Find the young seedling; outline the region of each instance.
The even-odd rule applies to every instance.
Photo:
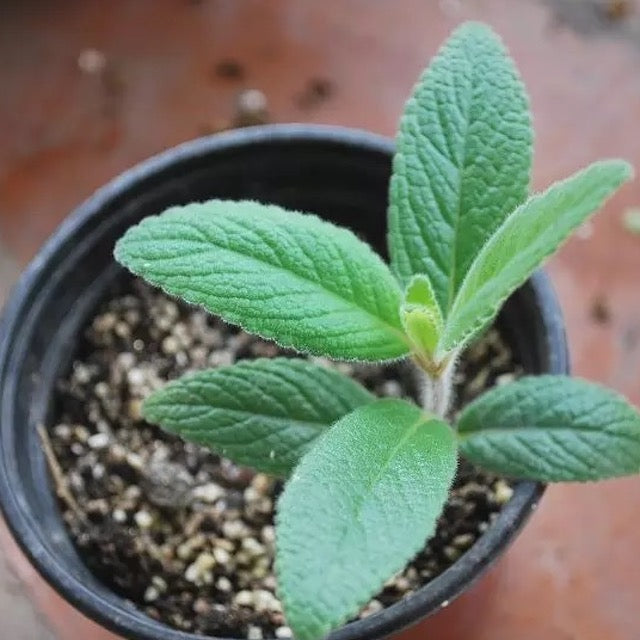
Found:
[[[116,259],[144,279],[249,331],[299,351],[340,360],[381,361],[410,357],[424,377],[424,407],[399,399],[377,399],[344,375],[300,359],[263,359],[188,375],[152,395],[143,406],[146,419],[258,470],[289,477],[278,505],[276,571],[286,618],[299,640],[317,640],[353,616],[381,587],[413,557],[433,533],[453,479],[459,454],[495,473],[544,481],[593,480],[640,472],[640,416],[624,399],[598,385],[561,376],[528,377],[490,391],[466,407],[453,425],[446,423],[457,356],[494,318],[509,295],[633,173],[628,164],[619,160],[599,161],[537,195],[529,196],[532,136],[527,97],[517,73],[500,40],[484,25],[466,24],[457,29],[418,82],[401,118],[390,186],[389,233],[390,267],[354,234],[315,217],[256,202],[215,200],[171,208],[132,227],[116,245]]]

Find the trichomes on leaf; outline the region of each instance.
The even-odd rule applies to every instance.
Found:
[[[561,376],[528,377],[490,391],[466,407],[454,425],[448,424],[453,372],[458,354],[493,321],[508,296],[633,174],[624,160],[599,161],[534,196],[528,195],[533,136],[527,96],[520,77],[499,38],[485,25],[470,23],[458,27],[418,81],[401,117],[389,191],[388,238],[391,266],[351,232],[310,215],[259,202],[214,200],[172,208],[129,229],[116,245],[115,258],[142,278],[255,334],[307,354],[371,362],[411,357],[424,379],[424,408],[403,400],[380,400],[338,372],[301,359],[259,360],[196,373],[168,384],[145,401],[143,414],[151,422],[242,463],[289,479],[278,504],[276,565],[279,593],[288,622],[299,640],[318,640],[354,615],[419,550],[433,533],[455,474],[458,453],[494,473],[543,481],[599,479],[640,472],[640,414],[618,395],[594,384]]]

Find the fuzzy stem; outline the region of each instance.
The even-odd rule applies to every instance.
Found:
[[[452,358],[439,375],[435,376],[427,374],[423,375],[424,383],[422,398],[423,407],[429,411],[442,418],[446,418],[450,406],[453,387],[453,376],[455,369],[455,358]]]

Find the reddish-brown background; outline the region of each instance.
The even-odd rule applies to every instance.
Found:
[[[451,28],[465,18],[484,19],[502,34],[519,65],[531,95],[537,133],[534,184],[537,189],[601,156],[620,155],[640,166],[640,19],[633,0],[441,0],[204,0],[200,1],[156,0],[82,1],[4,0],[0,14],[0,295],[66,213],[98,186],[132,164],[171,145],[226,125],[233,113],[234,96],[241,87],[260,88],[268,97],[271,120],[338,123],[392,135],[404,100],[417,75]],[[436,617],[402,636],[402,640],[542,640],[638,640],[640,636],[640,478],[590,485],[552,487],[525,532],[489,576]],[[623,210],[640,204],[640,181],[624,188],[588,228],[571,240],[549,266],[566,315],[575,373],[614,386],[640,404],[640,239],[622,227]],[[0,614],[15,638],[113,639],[59,600],[24,561],[4,531],[2,538],[7,567],[0,579]],[[333,90],[327,99],[306,107],[298,100],[312,78],[330,79]],[[78,69],[78,55],[89,47],[104,53],[107,65],[102,72],[88,73]],[[215,64],[225,57],[240,61],[245,69],[244,81],[216,78]],[[17,572],[27,586],[22,593],[12,576]],[[25,598],[31,598],[38,614],[35,618]]]

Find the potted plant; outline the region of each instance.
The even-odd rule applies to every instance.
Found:
[[[24,275],[5,312],[0,353],[2,396],[0,488],[3,510],[16,537],[44,576],[82,611],[129,638],[200,638],[189,616],[215,621],[218,636],[324,638],[379,638],[446,605],[496,558],[537,503],[545,481],[594,479],[638,472],[640,464],[640,417],[622,398],[598,386],[567,377],[566,346],[557,306],[538,265],[631,174],[622,161],[600,162],[528,199],[531,146],[530,120],[524,89],[500,42],[486,27],[470,23],[457,30],[419,82],[402,116],[392,170],[390,145],[374,136],[345,130],[295,126],[258,128],[189,143],[142,165],[99,192],[59,229]],[[494,514],[442,550],[449,567],[423,563],[408,576],[398,574],[442,523],[461,521],[460,512],[447,517],[446,506],[459,454],[491,472],[517,481],[492,478]],[[141,563],[133,548],[116,558],[101,582],[85,568],[65,530],[47,472],[47,462],[78,549],[111,552],[124,530],[133,547],[142,543],[156,564]],[[145,287],[107,295],[124,274],[110,259],[116,241],[116,258],[129,269],[162,289],[280,345],[249,337]],[[498,343],[503,362],[483,372],[481,382],[460,381],[472,371],[471,341]],[[162,443],[154,423],[211,448],[225,458],[201,458],[205,453],[176,439]],[[94,494],[79,505],[77,494],[98,483],[124,501],[117,509]],[[390,268],[347,225],[383,252],[388,174]],[[186,538],[176,547],[166,518],[191,517]],[[126,431],[152,443],[144,457],[121,446]],[[164,566],[184,568],[178,594],[155,569]],[[410,358],[414,365],[360,366],[353,361],[383,362]],[[126,586],[145,608],[146,615],[121,597]],[[203,369],[165,385],[162,380],[190,367]],[[376,389],[396,398],[378,399],[346,373]],[[79,414],[94,429],[58,421]],[[270,563],[275,541],[279,600]],[[177,465],[169,447],[182,447],[184,465]],[[208,474],[223,470],[234,476],[212,483]],[[263,472],[256,475],[225,461],[226,457]],[[348,364],[294,357],[290,350]],[[270,356],[231,365],[248,354]],[[279,495],[275,532],[269,521]],[[519,371],[544,374],[513,380]],[[139,508],[143,492],[154,506]],[[509,380],[475,399],[487,386]],[[122,467],[135,483],[126,488]],[[58,423],[48,436],[41,425]],[[377,593],[376,606],[361,610]],[[324,219],[288,210],[315,212]]]

